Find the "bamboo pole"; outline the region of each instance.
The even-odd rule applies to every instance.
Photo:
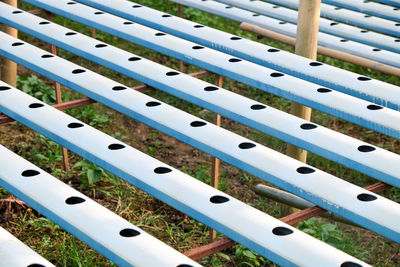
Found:
[[[323,55],[338,59],[347,62],[364,67],[366,67],[383,73],[400,77],[400,68],[398,68],[371,60],[340,51],[325,47],[321,46],[317,46],[317,53]],[[264,37],[279,41],[291,45],[295,47],[296,39],[289,36],[278,33],[249,23],[243,22],[240,26],[241,29],[245,31],[252,32],[259,35],[260,37]]]
[[[295,51],[296,54],[315,60],[317,56],[318,37],[319,27],[320,10],[321,0],[300,0],[299,2],[298,15],[296,40]],[[311,118],[311,108],[302,105],[298,103],[292,102],[290,110],[291,114],[309,121]],[[286,153],[289,156],[305,163],[307,160],[307,151],[288,143]],[[281,216],[294,212],[297,210],[283,205],[281,207]]]
[[[17,77],[17,64],[14,62],[5,58],[2,59],[2,60],[0,76],[1,80],[10,85],[14,87],[16,87]],[[14,28],[4,25],[4,32],[16,38],[18,38],[18,31]],[[1,0],[5,3],[10,5],[14,7],[17,7],[17,0]]]
[[[220,161],[218,158],[214,157],[212,159],[211,182],[211,186],[217,189],[218,189],[219,179],[219,173]],[[216,84],[219,88],[223,86],[223,76],[219,75],[216,75]],[[216,237],[216,231],[212,229],[210,229],[210,240],[211,242],[215,241]],[[215,124],[218,126],[222,125],[221,124],[221,115],[216,113],[215,118]]]

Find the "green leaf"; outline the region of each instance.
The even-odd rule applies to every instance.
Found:
[[[217,255],[226,260],[229,261],[230,259],[229,255],[222,253],[218,253]]]
[[[249,258],[252,259],[256,259],[256,256],[249,250],[245,250],[243,251],[243,255],[244,255]]]
[[[93,169],[88,169],[87,172],[88,183],[91,185],[94,183],[95,176],[94,171]]]
[[[323,226],[322,224],[322,229],[327,232],[331,232],[335,230],[336,230],[336,225],[332,224],[324,224]]]
[[[82,168],[89,167],[90,165],[87,161],[83,160],[81,161],[80,161],[75,164],[74,164],[73,168]]]

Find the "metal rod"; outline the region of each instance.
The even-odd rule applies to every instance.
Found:
[[[185,255],[194,260],[198,260],[198,259],[214,254],[233,246],[237,243],[228,238],[223,238],[206,245],[186,251],[184,254]],[[293,225],[300,222],[311,218],[317,216],[327,211],[323,209],[315,206],[292,214],[288,216],[278,219],[290,225]],[[380,182],[363,188],[372,192],[377,193],[381,192],[392,187],[390,185]]]
[[[70,169],[70,165],[68,151],[65,147],[62,147],[62,152],[64,168],[65,171],[69,171]],[[61,104],[62,102],[62,95],[61,86],[58,82],[54,82],[55,91],[56,97],[56,102],[57,104]],[[53,55],[57,55],[57,49],[55,45],[51,44],[51,52]],[[48,19],[53,22],[53,16],[51,12],[46,12],[47,16]]]
[[[297,196],[282,190],[261,184],[258,184],[255,188],[255,192],[260,195],[285,205],[296,208],[301,210],[315,206],[314,204],[301,198]],[[350,225],[355,226],[359,226],[337,215],[330,212],[322,213],[321,217],[327,218],[332,220]]]
[[[384,73],[400,77],[400,69],[389,65],[384,64],[358,56],[344,52],[322,46],[318,46],[318,54],[324,55],[357,65],[375,70]],[[258,34],[260,38],[264,37],[279,41],[293,46],[295,45],[296,39],[292,37],[267,29],[249,23],[243,22],[240,26],[241,30],[252,32]]]
[[[182,5],[178,4],[178,15],[181,19],[183,16],[183,14]],[[181,60],[179,60],[179,71],[182,72],[183,72],[184,68],[183,61]]]
[[[217,189],[218,189],[219,179],[219,173],[220,161],[218,158],[214,157],[212,159],[212,165],[211,182],[211,186]],[[216,75],[216,84],[218,87],[222,87],[223,83],[223,76],[219,75]],[[215,114],[215,124],[218,126],[222,125],[221,124],[221,115],[219,114]],[[210,241],[213,242],[216,238],[216,231],[212,229],[210,229]]]
[[[47,12],[46,10],[40,9],[37,9],[28,11],[26,12],[30,13],[34,15],[37,15],[42,14]]]

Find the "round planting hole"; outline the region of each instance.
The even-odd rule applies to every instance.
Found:
[[[368,33],[370,31],[366,30],[362,30],[359,32],[364,33]]]
[[[332,22],[331,24],[330,22],[330,26],[334,26],[340,24],[336,22]]]
[[[279,236],[284,236],[289,235],[293,233],[293,230],[290,229],[286,227],[275,227],[272,231],[273,234]]]
[[[29,108],[35,109],[36,108],[40,108],[44,106],[44,104],[38,103],[33,103],[29,105]]]
[[[371,152],[377,149],[373,147],[368,145],[362,145],[358,147],[358,150],[361,152]]]
[[[193,26],[195,27],[193,28],[202,28],[206,26],[198,24]]]
[[[108,149],[113,150],[119,150],[125,148],[125,145],[119,144],[112,144],[108,146]]]
[[[163,33],[159,32],[160,33],[156,33],[155,36],[164,36],[167,34]]]
[[[312,62],[308,64],[311,66],[319,66],[324,65],[322,63],[318,62]]]
[[[115,86],[111,89],[114,91],[120,91],[128,89],[126,88],[128,87],[120,86]]]
[[[26,267],[44,267],[46,266],[41,264],[35,263],[29,265]]]
[[[99,48],[103,48],[109,46],[105,44],[98,44],[94,47]]]
[[[67,4],[69,5],[76,4],[76,2],[68,2]]]
[[[17,14],[24,13],[22,11],[13,11],[12,14]]]
[[[354,262],[348,261],[345,262],[340,265],[340,267],[361,267],[363,266],[359,264]]]
[[[172,17],[172,16],[168,14],[165,14],[161,16],[165,18],[166,17]]]
[[[367,77],[361,76],[357,78],[359,81],[368,81],[372,79]]]
[[[122,24],[127,25],[131,25],[135,23],[128,21],[127,21]]]
[[[72,32],[68,32],[64,35],[69,36],[75,35],[78,33]]]
[[[229,201],[229,199],[227,197],[218,195],[214,195],[216,196],[212,196],[210,199],[210,202],[216,204],[221,204]]]
[[[373,201],[377,199],[377,197],[373,195],[366,193],[361,193],[363,194],[359,194],[357,197],[358,200],[365,202]]]
[[[255,16],[260,16],[260,14],[253,14],[252,16],[257,17]]]
[[[332,90],[327,88],[320,88],[316,90],[320,93],[327,93],[332,92]]]
[[[132,8],[139,8],[143,6],[140,5],[133,5]]]
[[[296,171],[301,174],[307,174],[314,173],[315,171],[314,169],[307,167],[299,167]]]
[[[377,48],[373,48],[375,49],[371,49],[376,52],[378,51],[381,51],[381,49]]]
[[[165,174],[173,171],[169,168],[165,167],[158,167],[154,169],[154,172],[157,174]]]
[[[350,40],[345,39],[341,39],[340,42],[348,42]]]
[[[240,143],[238,147],[241,149],[248,149],[253,148],[257,145],[256,144],[248,142],[242,142],[244,143]]]
[[[309,130],[317,128],[317,125],[309,123],[305,123],[301,125],[300,128],[304,130]]]
[[[284,24],[287,24],[287,22],[281,21],[278,23],[282,25]]]
[[[25,44],[21,42],[20,42],[16,42],[11,45],[13,46],[20,46]]]
[[[134,237],[140,235],[140,232],[136,230],[128,228],[124,229],[120,231],[120,235],[123,237]]]
[[[159,102],[154,101],[150,101],[146,103],[146,106],[149,107],[153,107],[161,105],[161,103]]]
[[[195,45],[197,46],[193,46],[192,49],[199,50],[200,49],[204,49],[204,47],[202,46]]]
[[[206,125],[208,123],[201,121],[194,121],[190,123],[190,126],[195,127],[201,127]]]
[[[132,57],[127,60],[132,62],[141,60],[141,58],[139,57]]]
[[[46,55],[42,55],[41,58],[50,58],[54,57],[54,55],[48,54],[44,54]]]
[[[230,38],[232,40],[240,40],[243,38],[235,36]]]
[[[174,71],[169,71],[171,72],[167,72],[166,75],[169,76],[174,76],[179,75],[179,73]]]
[[[368,104],[367,109],[372,110],[380,110],[384,108],[381,106],[376,105],[372,104],[370,105],[369,106]]]
[[[71,72],[74,74],[78,74],[86,72],[86,70],[80,69],[76,69]]]
[[[85,202],[85,199],[84,199],[80,197],[72,196],[74,197],[70,197],[65,200],[65,203],[69,205],[74,205],[79,204]]]
[[[233,63],[243,61],[240,59],[236,58],[232,58],[228,60],[230,61],[229,62]]]
[[[395,39],[394,42],[400,42],[400,39]]]
[[[275,73],[271,73],[270,76],[275,78],[276,77],[281,77],[285,75],[281,73],[273,72]]]
[[[97,15],[104,14],[104,12],[98,11],[93,14]]]
[[[67,127],[72,129],[84,127],[85,126],[81,123],[77,123],[76,122],[72,123],[68,124],[68,125]]]
[[[254,110],[261,110],[266,108],[266,106],[258,104],[255,104],[251,106],[251,109]]]
[[[232,6],[225,6],[226,9],[228,9],[232,8]]]
[[[44,21],[43,21],[38,24],[42,25],[46,25],[51,23],[50,22]]]
[[[180,264],[175,267],[193,267],[193,265],[185,264]]]
[[[0,91],[4,91],[12,89],[10,88],[12,87],[5,86],[0,86]]]
[[[279,49],[271,48],[272,49],[268,49],[267,51],[272,53],[276,52],[279,52],[280,50]]]
[[[31,169],[23,171],[21,175],[25,177],[32,177],[40,174],[40,172],[35,170],[29,170]]]
[[[216,91],[220,89],[219,88],[214,86],[208,86],[203,89],[208,92],[212,91]]]

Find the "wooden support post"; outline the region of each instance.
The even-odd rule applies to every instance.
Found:
[[[95,28],[91,28],[92,38],[96,39],[96,29]]]
[[[217,189],[218,189],[219,179],[219,174],[220,160],[217,158],[213,157],[212,160],[211,180],[211,186]],[[219,75],[216,75],[216,84],[218,87],[222,87],[223,83],[223,76]],[[215,241],[216,237],[216,231],[212,229],[210,229],[210,240],[211,242]],[[218,126],[222,125],[221,124],[221,116],[220,114],[216,114],[215,119],[215,124]]]
[[[69,171],[70,169],[70,165],[69,161],[68,150],[64,147],[62,147],[62,153],[63,157],[64,169],[65,171]],[[59,83],[55,82],[54,82],[56,97],[56,102],[57,104],[61,104],[62,102],[62,97],[61,86]],[[57,55],[57,49],[55,45],[51,45],[51,53],[55,55]],[[50,21],[53,21],[53,18],[52,13],[48,12],[47,11],[47,16]]]
[[[315,60],[317,55],[319,25],[321,0],[299,0],[297,30],[295,52],[297,54]],[[290,112],[294,115],[309,121],[311,118],[311,108],[309,108],[293,102],[291,106]],[[286,154],[291,157],[301,161],[305,163],[307,159],[307,151],[304,150],[290,144],[288,144]],[[283,216],[295,211],[296,210],[291,209],[286,206],[281,206],[281,216]]]
[[[5,58],[3,58],[1,64],[1,69],[0,76],[1,80],[10,85],[14,87],[16,87],[17,77],[17,64],[14,62]],[[16,38],[18,38],[18,31],[14,28],[4,25],[3,24],[4,29],[3,31],[8,34]],[[17,0],[4,0],[2,1],[14,7],[17,7]]]

